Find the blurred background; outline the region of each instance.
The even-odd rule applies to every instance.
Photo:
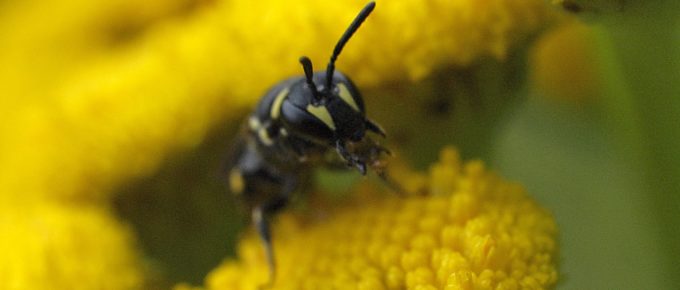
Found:
[[[205,275],[232,254],[240,232],[249,224],[238,204],[226,194],[220,167],[241,122],[269,86],[286,77],[303,73],[296,58],[308,54],[318,68],[323,67],[335,42],[364,1],[329,3],[266,1],[174,0],[141,2],[125,0],[71,1],[0,1],[0,249],[0,289],[165,289],[181,281],[200,285]],[[467,1],[450,3],[431,1],[379,2],[375,12],[348,45],[336,64],[362,88],[369,116],[383,125],[388,133],[387,145],[416,168],[425,171],[444,145],[456,145],[465,159],[481,159],[507,179],[519,181],[538,202],[553,213],[560,228],[560,289],[679,289],[680,281],[680,114],[680,2],[668,0],[636,2],[623,0],[504,1]],[[355,173],[319,173],[318,187],[343,192],[362,179]]]

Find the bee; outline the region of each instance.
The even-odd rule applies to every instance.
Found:
[[[367,131],[385,137],[385,132],[378,124],[367,118],[363,99],[358,89],[348,77],[335,69],[335,63],[345,45],[375,7],[375,2],[370,2],[359,13],[336,44],[326,70],[314,72],[311,60],[303,55],[299,60],[305,75],[285,80],[272,87],[263,97],[245,123],[233,147],[231,157],[227,164],[228,184],[231,192],[239,197],[251,213],[252,222],[262,241],[270,273],[270,282],[274,280],[275,266],[269,222],[271,216],[286,205],[294,192],[304,185],[312,170],[317,166],[343,167],[354,168],[364,176],[370,168],[384,179],[384,163],[380,160],[382,153],[390,153],[370,137]]]

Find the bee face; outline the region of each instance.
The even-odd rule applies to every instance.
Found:
[[[367,120],[365,114],[363,101],[358,91],[352,82],[340,72],[335,72],[331,83],[332,87],[327,89],[323,86],[328,83],[324,72],[319,72],[314,74],[313,80],[316,85],[317,92],[302,80],[298,83],[291,85],[290,94],[283,100],[280,113],[281,119],[288,130],[298,135],[322,144],[334,144],[338,141],[360,141],[365,135]]]

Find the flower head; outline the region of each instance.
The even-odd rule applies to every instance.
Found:
[[[598,95],[603,86],[598,69],[598,57],[595,49],[596,45],[595,29],[577,19],[565,17],[558,26],[541,37],[533,49],[531,55],[532,81],[540,94],[555,100],[569,102],[577,104],[586,102]]]
[[[139,253],[135,247],[134,238],[129,229],[113,218],[110,212],[100,207],[86,206],[66,206],[48,203],[17,205],[0,204],[0,248],[4,249],[0,254],[0,288],[5,289],[141,289],[144,281]]]
[[[550,214],[540,207],[527,196],[521,186],[504,180],[483,168],[482,162],[474,161],[460,165],[456,151],[445,149],[440,162],[431,167],[427,180],[427,196],[414,196],[403,198],[375,196],[376,189],[366,186],[359,189],[355,200],[316,217],[300,217],[290,213],[281,216],[275,226],[274,245],[276,250],[277,278],[272,289],[530,289],[549,288],[557,282],[556,259],[556,225]],[[268,274],[260,243],[254,235],[248,235],[240,243],[238,260],[228,259],[207,277],[207,288],[212,290],[231,289],[255,289],[267,281]],[[411,173],[412,179],[421,177]]]

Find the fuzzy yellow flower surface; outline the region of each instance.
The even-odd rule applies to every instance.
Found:
[[[557,281],[556,252],[556,226],[552,216],[527,196],[522,187],[504,180],[484,168],[481,162],[474,161],[461,165],[456,151],[448,149],[443,151],[441,160],[431,168],[425,184],[428,195],[401,198],[393,197],[375,197],[373,189],[365,188],[359,191],[361,198],[311,219],[287,214],[281,216],[275,226],[274,244],[277,266],[276,280],[271,289],[533,289],[551,289]],[[240,242],[238,260],[228,260],[208,275],[205,288],[213,290],[257,289],[269,278],[259,239],[250,234]],[[413,174],[411,178],[422,178]]]
[[[120,224],[108,211],[98,207],[84,206],[67,206],[45,203],[26,205],[0,205],[0,250],[0,289],[6,290],[79,289],[142,289],[143,282],[141,261],[130,229]]]

